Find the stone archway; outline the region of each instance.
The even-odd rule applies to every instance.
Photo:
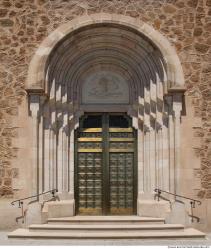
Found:
[[[49,35],[42,43],[35,53],[29,66],[29,69],[27,82],[26,89],[31,90],[43,91],[48,90],[45,88],[46,64],[48,57],[56,45],[60,42],[69,34],[80,28],[85,27],[89,25],[100,23],[117,24],[122,25],[135,30],[146,37],[154,43],[158,48],[161,52],[166,62],[167,68],[167,76],[169,83],[169,88],[177,86],[184,87],[184,78],[182,68],[178,57],[176,51],[169,41],[164,36],[149,25],[137,19],[128,16],[113,14],[102,13],[98,14],[94,14],[89,16],[82,16],[77,18],[73,20],[68,23],[62,25]]]
[[[79,117],[85,112],[107,111],[114,112],[127,112],[133,119],[133,125],[138,131],[138,199],[151,198],[155,187],[158,187],[175,192],[178,187],[175,180],[178,176],[178,170],[180,162],[180,145],[179,141],[180,131],[180,118],[182,107],[182,96],[184,92],[184,80],[181,66],[175,51],[166,38],[156,31],[150,26],[135,19],[119,15],[98,14],[90,16],[81,17],[63,25],[47,37],[36,52],[30,64],[27,85],[34,130],[34,149],[35,153],[33,165],[34,179],[34,191],[42,192],[54,188],[58,188],[59,192],[69,198],[74,200],[74,130],[78,125]],[[95,104],[86,102],[82,98],[83,89],[88,79],[93,78],[100,72],[109,75],[115,74],[117,78],[122,78],[128,86],[129,92],[128,103],[124,102],[114,105],[115,100],[107,103],[100,102]]]

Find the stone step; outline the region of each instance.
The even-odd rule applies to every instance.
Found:
[[[82,231],[86,230],[91,231],[97,231],[101,230],[106,231],[106,230],[113,231],[123,230],[132,231],[154,230],[166,231],[168,230],[172,231],[173,230],[179,230],[184,229],[184,226],[180,224],[149,224],[145,225],[133,224],[122,225],[122,224],[118,225],[114,224],[111,225],[107,224],[88,225],[80,224],[72,225],[62,224],[34,224],[29,226],[30,231],[51,231],[62,232],[67,230],[70,231],[76,231],[74,230]]]
[[[97,224],[116,224],[114,225],[123,224],[156,224],[163,224],[165,223],[165,219],[161,218],[145,217],[133,216],[73,216],[73,217],[53,218],[49,218],[47,222],[50,224],[88,224],[92,225]]]
[[[9,238],[16,238],[47,239],[176,239],[174,238],[181,239],[205,239],[205,234],[195,229],[191,228],[188,228],[183,230],[177,231],[164,232],[156,231],[126,231],[122,230],[114,231],[88,231],[64,231],[61,233],[42,231],[36,232],[26,229],[18,229],[8,235]]]

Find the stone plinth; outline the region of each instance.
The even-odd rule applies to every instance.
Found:
[[[60,201],[54,201],[45,203],[44,207],[42,212],[43,212],[44,217],[49,218],[50,218],[69,217],[74,216],[75,204],[74,200],[64,200]]]
[[[138,200],[137,203],[137,213],[139,216],[146,217],[151,217],[166,218],[170,212],[170,206],[169,202],[165,201],[158,201],[160,202],[153,200]]]

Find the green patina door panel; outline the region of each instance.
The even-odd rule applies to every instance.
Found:
[[[102,113],[104,114],[86,114],[81,118],[79,127],[75,134],[75,189],[76,213],[80,215],[131,215],[136,213],[137,187],[137,156],[136,149],[137,145],[136,136],[136,132],[132,127],[130,118],[124,114]]]

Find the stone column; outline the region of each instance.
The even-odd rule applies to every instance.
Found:
[[[138,196],[139,196],[144,193],[144,153],[143,146],[144,134],[142,130],[138,129],[137,135],[138,143],[138,149],[137,147],[138,156],[137,154],[138,160]]]
[[[181,99],[182,99],[180,95],[174,95],[173,98],[173,104],[174,118],[174,122],[175,140],[175,188],[177,194],[181,193],[180,192],[180,187],[179,185],[181,161],[180,160],[180,126],[181,118],[182,104]]]
[[[44,151],[43,142],[43,118],[41,106],[43,105],[40,102],[40,107],[38,121],[38,142],[37,146],[38,162],[38,184],[39,188],[38,189],[38,193],[42,193],[43,191],[43,178],[44,174],[43,169],[43,149]]]
[[[173,108],[173,100],[172,96],[166,96],[165,99],[168,106],[168,124],[169,144],[169,191],[173,193],[175,193],[175,161],[174,156],[175,158],[174,147],[174,137],[175,139],[174,132],[174,124],[173,111],[172,106]]]
[[[163,127],[161,124],[158,124],[157,131],[157,161],[158,159],[157,164],[157,179],[158,187],[161,189],[163,189],[163,129],[162,131]]]
[[[164,107],[163,100],[164,94],[163,83],[158,76],[157,81],[157,93],[156,112],[156,139],[157,159],[157,184],[160,189],[163,189],[163,146],[163,113]]]
[[[157,86],[155,82],[151,80],[150,81],[150,130],[149,128],[150,144],[149,148],[150,150],[150,191],[153,196],[154,194],[154,190],[156,186],[156,128],[155,130],[156,122],[156,111],[157,93]]]
[[[63,119],[63,132],[62,130],[63,138],[63,142],[62,149],[63,155],[62,159],[63,163],[63,191],[68,192],[68,138],[69,134],[68,125],[68,115],[69,114],[65,113]]]
[[[50,162],[51,158],[50,160],[50,119],[49,110],[49,106],[47,103],[44,107],[44,128],[43,126],[44,131],[43,132],[44,140],[43,144],[44,144],[43,162],[44,174],[44,190],[42,191],[48,191],[51,189],[50,182],[50,175],[51,171]]]
[[[163,165],[163,188],[164,190],[169,191],[170,187],[170,179],[169,174],[170,176],[169,163],[169,127],[168,123],[169,123],[168,113],[168,109],[166,101],[164,99],[164,103],[163,120],[163,139],[162,137],[163,143],[163,162],[162,167]]]
[[[63,117],[62,102],[61,104],[62,98],[61,89],[61,85],[58,83],[56,86],[55,94],[56,106],[56,114],[57,132],[57,174],[57,184],[58,194],[62,194],[63,190]]]
[[[144,192],[146,193],[144,193],[147,198],[150,196],[151,177],[150,166],[150,96],[150,87],[146,86],[145,85],[144,92]]]
[[[39,159],[38,146],[38,138],[39,130],[38,123],[38,119],[40,104],[40,95],[35,93],[36,94],[29,93],[29,103],[30,113],[32,120],[32,155],[31,159],[32,169],[31,175],[32,174],[32,184],[31,194],[33,195],[38,193],[39,192],[38,179]]]
[[[61,99],[63,114],[63,121],[62,134],[63,138],[62,143],[62,155],[63,173],[63,192],[67,194],[68,192],[68,149],[68,140],[69,134],[68,115],[68,109],[67,98],[67,94],[68,90],[67,89],[67,85],[64,85],[62,90],[61,91]]]
[[[150,177],[150,128],[147,126],[145,126],[144,131],[144,193],[146,195],[144,196],[149,195],[150,191],[151,180]]]
[[[57,186],[58,190],[58,194],[62,194],[63,188],[63,156],[63,132],[62,128],[60,124],[61,120],[58,120],[60,121],[56,121],[59,123],[57,133],[58,138],[57,139],[57,154],[58,152],[57,161],[57,180],[58,184]]]
[[[58,188],[57,175],[57,126],[56,113],[55,106],[51,113],[51,143],[52,141],[51,148],[51,152],[52,168],[51,167],[52,173],[52,188]]]
[[[74,137],[75,129],[76,129],[78,125],[78,121],[79,121],[76,115],[78,114],[76,113],[69,113],[69,121],[68,119],[69,125],[69,143],[68,160],[69,164],[68,166],[69,170],[68,185],[69,196],[73,199],[74,199],[74,143],[75,139]]]
[[[139,200],[144,193],[144,101],[143,97],[139,96],[138,111],[138,116],[137,120],[138,124],[137,138],[138,142],[137,147],[138,156],[137,154],[138,160],[138,198]]]

